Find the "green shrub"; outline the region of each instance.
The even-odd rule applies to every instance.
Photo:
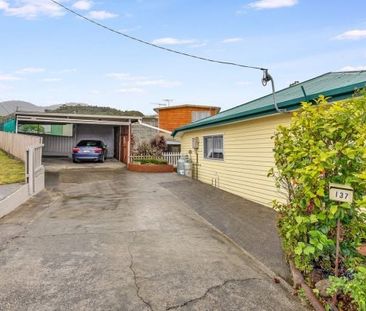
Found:
[[[169,163],[165,160],[157,159],[142,159],[144,160],[139,160],[137,161],[141,163],[142,164],[157,164],[159,165],[165,164]]]
[[[331,285],[329,289],[328,288],[328,293],[332,295],[338,292],[345,294],[347,294],[352,298],[352,302],[357,305],[359,311],[366,311],[366,267],[358,267],[356,273],[351,280],[345,277],[330,277]]]
[[[277,169],[272,169],[268,175],[275,176],[276,186],[286,192],[288,201],[284,203],[275,202],[274,207],[279,213],[279,227],[283,240],[284,249],[288,258],[294,261],[297,267],[306,274],[310,273],[314,267],[320,268],[327,274],[333,274],[335,255],[336,228],[337,220],[341,220],[341,267],[353,268],[365,260],[357,254],[356,249],[362,241],[366,240],[366,217],[362,210],[366,205],[365,187],[366,183],[366,95],[362,93],[350,99],[328,105],[327,98],[321,97],[316,101],[316,105],[304,102],[300,112],[295,112],[288,127],[280,126],[274,136],[275,144],[275,162]],[[350,203],[340,203],[329,200],[329,183],[348,184],[354,188],[354,201]]]

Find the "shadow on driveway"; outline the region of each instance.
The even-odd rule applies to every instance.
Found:
[[[160,185],[173,192],[176,196],[209,222],[232,239],[239,245],[277,274],[288,281],[290,281],[291,277],[289,269],[284,257],[278,232],[276,225],[276,212],[269,208],[205,184],[196,181],[186,180],[177,181],[162,183]]]

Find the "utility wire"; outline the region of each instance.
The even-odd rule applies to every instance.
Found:
[[[152,43],[146,41],[129,35],[109,27],[98,22],[73,10],[66,6],[55,0],[48,0],[50,1],[66,10],[67,11],[95,25],[122,36],[149,46],[157,48],[169,52],[188,57],[204,61],[221,64],[235,66],[239,67],[259,70],[264,71],[268,71],[268,69],[260,67],[254,66],[245,65],[233,62],[224,61],[207,58],[187,53],[172,49],[168,48]]]

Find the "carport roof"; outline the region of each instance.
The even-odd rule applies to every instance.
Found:
[[[124,116],[102,115],[71,114],[63,113],[41,112],[28,112],[16,111],[15,114],[17,120],[26,123],[52,123],[75,124],[83,124],[116,125],[127,125],[131,123],[137,122],[142,119],[141,117],[131,116]]]

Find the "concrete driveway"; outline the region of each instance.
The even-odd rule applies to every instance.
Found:
[[[79,170],[96,170],[120,169],[125,167],[126,165],[117,160],[118,159],[110,158],[106,159],[104,163],[89,161],[85,161],[78,163],[73,163],[72,159],[67,157],[44,157],[42,161],[45,168],[46,172],[59,172],[63,170],[68,170],[72,169]]]
[[[164,185],[168,182],[176,182],[182,180],[174,174],[141,174],[115,169],[102,171],[72,170],[49,174],[47,178],[49,188],[10,215],[0,220],[0,310],[224,310],[298,310],[302,309],[296,298],[266,274],[234,244],[214,228]]]

